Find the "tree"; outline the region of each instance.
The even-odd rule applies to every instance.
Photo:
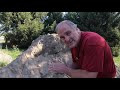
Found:
[[[55,33],[55,28],[56,24],[63,20],[63,13],[61,12],[48,12],[47,16],[44,23],[44,28],[42,34],[53,33]]]
[[[68,12],[68,14],[66,14],[65,19],[68,19],[72,21],[77,24],[79,28],[83,31],[91,31],[96,32],[105,38],[108,42],[111,48],[112,48],[113,54],[114,55],[118,56],[120,45],[120,28],[119,30],[120,24],[120,12]],[[118,49],[113,49],[116,48]],[[118,54],[115,54],[116,53]]]
[[[4,31],[4,35],[6,40],[6,44],[8,44],[9,42],[10,46],[16,45],[20,48],[26,48],[30,45],[33,40],[39,36],[41,32],[44,27],[43,20],[44,22],[44,18],[45,18],[47,13],[45,12],[1,12],[0,15],[0,20],[3,27],[1,31]]]

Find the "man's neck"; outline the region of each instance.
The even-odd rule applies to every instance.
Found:
[[[78,44],[75,46],[78,47],[79,46],[81,38],[82,32],[81,30],[79,33],[79,37]]]

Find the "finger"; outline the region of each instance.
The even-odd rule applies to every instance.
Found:
[[[53,65],[49,65],[48,67],[48,71],[51,72],[55,71],[54,70],[54,66]]]
[[[53,70],[50,66],[48,69],[48,72],[53,72]]]
[[[48,66],[48,70],[52,70],[53,67],[52,66]]]
[[[48,69],[48,72],[55,72],[51,69]]]

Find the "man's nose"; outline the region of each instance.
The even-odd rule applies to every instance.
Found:
[[[67,42],[69,41],[69,37],[66,36],[65,39],[66,43]]]

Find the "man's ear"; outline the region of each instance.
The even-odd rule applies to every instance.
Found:
[[[78,28],[75,29],[78,31],[80,31],[80,29]]]

